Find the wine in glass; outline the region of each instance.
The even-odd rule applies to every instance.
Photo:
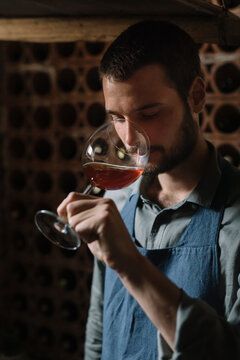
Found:
[[[118,120],[106,123],[99,128],[90,136],[83,149],[81,161],[84,172],[89,180],[89,184],[83,193],[87,194],[95,187],[107,190],[114,190],[123,188],[130,185],[141,176],[148,161],[149,153],[149,140],[143,129],[131,122]],[[81,241],[78,235],[65,220],[59,217],[55,214],[47,210],[39,210],[35,216],[35,223],[42,234],[55,244],[66,249],[75,250],[81,245]]]

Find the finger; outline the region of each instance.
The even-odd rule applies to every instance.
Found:
[[[70,209],[68,213],[68,221],[71,227],[73,227],[78,233],[78,229],[79,230],[83,231],[83,227],[87,233],[92,233],[93,229],[97,229],[100,230],[104,224],[110,224],[115,217],[115,213],[117,210],[112,200],[108,199],[104,199],[96,198],[98,199],[84,200],[74,202],[68,205],[67,208]]]
[[[79,193],[74,192],[70,192],[66,198],[61,202],[57,209],[57,212],[60,217],[62,217],[66,218],[67,216],[67,210],[66,208],[69,203],[79,198]]]
[[[75,230],[81,239],[82,240],[87,243],[90,243],[94,241],[99,241],[99,237],[98,230],[99,226],[98,221],[99,220],[94,217],[94,211],[91,210],[93,209],[89,209],[80,214],[81,215],[78,214],[70,218],[69,221],[70,226]]]
[[[86,198],[96,198],[94,197],[89,195],[85,195],[77,192],[70,192],[66,198],[61,202],[57,209],[57,213],[58,213],[60,217],[67,217],[67,205],[72,202],[78,200]]]
[[[79,225],[80,230],[82,226],[84,227],[84,228],[90,226],[91,229],[92,225],[90,224],[93,220],[94,216],[94,211],[91,210],[93,209],[89,209],[68,217],[68,222],[71,227],[76,231],[76,229]],[[89,224],[88,225],[89,218],[90,220]],[[82,224],[85,223],[85,225],[83,226]]]
[[[83,199],[70,202],[66,205],[66,209],[67,217],[69,218],[77,214],[79,214],[89,209],[94,208],[102,201],[98,198],[91,198],[89,199]]]

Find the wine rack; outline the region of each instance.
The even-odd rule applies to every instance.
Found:
[[[94,129],[105,122],[105,116],[101,86],[97,71],[99,57],[107,44],[99,43],[73,43],[47,44],[3,43],[1,49],[4,90],[2,97],[1,128],[1,171],[4,175],[2,187],[2,200],[1,211],[4,215],[1,258],[3,271],[1,280],[3,299],[1,306],[1,328],[9,328],[24,351],[30,359],[73,359],[82,359],[85,330],[91,280],[93,260],[85,244],[77,251],[68,251],[55,247],[40,234],[34,225],[34,213],[41,208],[54,210],[67,193],[76,189],[82,190],[87,184],[80,165],[81,150],[86,139]]]
[[[105,116],[101,86],[97,71],[99,60],[107,44],[101,43],[76,42],[52,44],[1,43],[1,76],[3,87],[0,123],[0,129],[1,213],[1,294],[2,298],[0,328],[9,329],[20,346],[30,359],[53,360],[83,360],[83,346],[91,280],[93,258],[84,244],[78,251],[70,251],[59,249],[43,238],[34,225],[34,213],[41,208],[53,210],[70,190],[84,189],[86,181],[80,165],[80,157],[84,142],[93,130],[105,122]],[[213,142],[221,153],[236,166],[240,167],[240,97],[239,93],[240,75],[239,68],[240,48],[224,48],[210,44],[203,44],[200,49],[207,86],[206,107],[200,118],[202,129],[207,139]]]
[[[205,76],[207,89],[206,107],[201,117],[201,125],[206,137],[215,144],[219,152],[234,165],[238,167],[240,166],[240,97],[239,88],[240,90],[240,48],[234,47],[221,47],[214,44],[204,44],[201,48],[201,57],[203,64],[203,71]]]

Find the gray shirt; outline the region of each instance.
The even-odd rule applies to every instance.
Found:
[[[174,354],[159,333],[159,359],[219,359],[240,359],[240,336],[237,323],[240,329],[240,293],[238,279],[240,269],[240,171],[236,169],[232,173],[231,184],[228,191],[227,201],[219,235],[221,283],[220,287],[225,301],[225,319],[220,318],[214,310],[201,300],[192,299],[184,293],[182,300],[177,312],[177,322],[175,338],[175,349]],[[185,200],[170,207],[163,208],[149,201],[145,195],[145,189],[151,185],[151,179],[143,178],[132,186],[122,191],[107,192],[106,196],[114,199],[119,209],[121,209],[128,196],[140,189],[140,200],[137,207],[135,221],[135,237],[141,245],[149,249],[159,249],[174,246],[189,223],[192,216],[199,206],[210,207],[221,177],[221,173],[214,148],[210,146],[209,160],[206,166],[205,173],[198,185]],[[86,332],[85,355],[85,360],[96,360],[101,358],[102,318],[105,265],[95,259],[90,308]],[[232,348],[233,356],[228,357]]]

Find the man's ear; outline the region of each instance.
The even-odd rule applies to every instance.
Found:
[[[205,84],[204,80],[200,77],[199,76],[195,78],[192,84],[189,92],[188,101],[190,108],[193,113],[197,113],[201,112],[204,106],[205,102],[205,97],[206,93]]]

